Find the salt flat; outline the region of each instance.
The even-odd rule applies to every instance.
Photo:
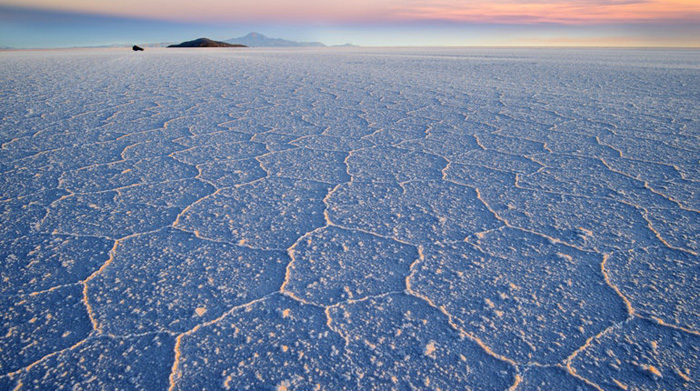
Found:
[[[700,52],[691,50],[571,49],[349,49],[148,50],[140,54],[115,49],[0,52],[0,277],[0,389],[78,389],[477,390],[700,390]]]

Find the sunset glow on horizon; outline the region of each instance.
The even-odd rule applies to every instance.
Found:
[[[200,0],[196,2],[179,0],[0,0],[0,45],[33,47],[35,43],[18,43],[1,35],[25,34],[27,40],[34,33],[40,39],[49,35],[57,40],[63,35],[68,43],[72,30],[77,40],[71,44],[124,42],[137,37],[148,42],[194,38],[184,34],[210,34],[222,40],[254,31],[301,40],[315,40],[330,44],[354,43],[365,46],[423,45],[450,46],[494,45],[533,46],[633,46],[700,47],[700,0],[473,0],[358,0],[351,2],[332,0],[321,2],[314,0],[268,0],[246,1]],[[87,40],[92,32],[105,38]]]

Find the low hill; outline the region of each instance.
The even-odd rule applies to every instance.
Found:
[[[195,40],[183,42],[179,44],[169,45],[168,48],[189,48],[212,47],[246,47],[246,45],[238,44],[232,44],[230,43],[211,40],[207,38],[200,38]]]

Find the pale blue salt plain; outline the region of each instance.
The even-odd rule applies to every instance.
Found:
[[[0,53],[0,276],[0,389],[300,390],[700,390],[700,52],[688,50],[456,49],[352,49],[296,50],[87,50],[19,51]]]

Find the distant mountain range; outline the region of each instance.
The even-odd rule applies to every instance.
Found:
[[[169,45],[168,48],[187,48],[224,47],[246,47],[246,45],[240,44],[236,44],[224,42],[216,41],[206,38],[201,38],[190,41],[186,41],[178,44]]]
[[[320,42],[305,42],[293,41],[280,38],[271,38],[259,33],[252,32],[242,37],[233,38],[223,41],[216,41],[206,38],[201,38],[176,44],[174,42],[142,43],[138,45],[144,48],[175,47],[274,47],[326,47],[328,46]],[[74,47],[93,48],[117,48],[126,47],[131,48],[133,44],[113,44],[109,45],[77,46]],[[341,45],[333,45],[333,47],[355,47],[358,45],[348,44]],[[15,49],[11,47],[4,47],[0,46],[0,50],[4,50]]]
[[[316,42],[303,42],[291,41],[279,38],[270,38],[262,34],[254,32],[251,32],[245,36],[237,38],[232,38],[224,41],[224,42],[234,44],[240,44],[251,47],[325,47],[324,43]]]

